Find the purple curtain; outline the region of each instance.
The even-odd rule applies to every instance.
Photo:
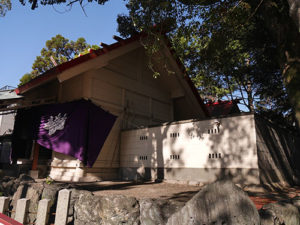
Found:
[[[72,156],[80,160],[89,167],[92,167],[98,156],[102,147],[114,124],[116,117],[108,112],[106,112],[89,101],[82,100],[60,104],[54,104],[33,108],[34,114],[36,118],[32,120],[33,127],[37,128],[33,135],[39,144],[44,147],[60,153]],[[38,122],[38,126],[34,125]]]

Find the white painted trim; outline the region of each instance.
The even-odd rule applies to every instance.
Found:
[[[109,61],[117,57],[125,54],[139,47],[140,47],[140,43],[136,41],[134,42],[129,44],[110,51],[93,59],[87,61],[70,68],[64,71],[57,76],[59,82],[62,82],[89,70],[93,69],[97,69],[103,67],[107,65]]]

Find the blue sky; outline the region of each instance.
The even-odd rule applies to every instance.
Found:
[[[66,6],[40,6],[34,10],[30,10],[30,5],[22,6],[18,0],[13,0],[12,10],[7,13],[5,17],[0,17],[0,50],[1,54],[0,61],[0,88],[6,85],[17,86],[21,77],[26,73],[31,71],[31,67],[36,56],[40,55],[40,50],[45,46],[45,42],[58,33],[71,40],[76,40],[80,37],[84,37],[89,44],[95,44],[99,45],[100,41],[109,44],[115,42],[112,38],[113,35],[118,35],[117,30],[117,24],[116,19],[118,14],[127,12],[124,0],[116,0],[108,1],[104,6],[93,3],[87,4],[85,8],[87,15],[86,17],[78,4],[74,5],[70,11],[64,13]]]

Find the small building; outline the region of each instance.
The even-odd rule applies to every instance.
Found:
[[[200,182],[210,182],[220,178],[229,177],[237,183],[247,184],[270,183],[292,183],[298,181],[299,138],[298,134],[279,128],[269,122],[249,113],[240,113],[235,103],[218,104],[212,107],[204,104],[192,82],[185,73],[182,66],[172,53],[166,40],[162,40],[160,50],[151,63],[160,74],[156,79],[148,66],[149,59],[141,43],[146,36],[140,34],[128,39],[115,38],[117,42],[110,45],[102,44],[102,48],[57,66],[14,90],[20,98],[3,101],[0,111],[17,110],[13,136],[12,159],[19,167],[44,176],[50,175],[54,180],[73,181],[88,181],[122,179],[158,179]]]
[[[14,135],[13,158],[17,164],[31,164],[33,170],[47,171],[49,169],[50,176],[54,179],[72,181],[86,181],[108,179],[115,179],[119,177],[120,157],[120,146],[121,130],[161,124],[161,123],[194,118],[206,118],[207,114],[204,105],[191,81],[184,73],[181,66],[171,52],[166,42],[162,42],[161,48],[158,57],[164,61],[157,62],[155,66],[160,73],[160,77],[154,78],[153,73],[148,66],[149,60],[140,41],[146,36],[138,35],[125,40],[115,36],[117,42],[110,45],[104,45],[99,49],[65,63],[59,65],[16,89],[17,93],[22,96],[22,100],[15,103],[18,110]],[[116,118],[103,143],[99,144],[98,155],[94,156],[92,165],[85,164],[85,158],[89,159],[89,154],[93,154],[91,148],[83,145],[75,148],[70,139],[64,138],[64,147],[60,138],[60,143],[52,142],[52,138],[56,135],[58,128],[51,134],[39,138],[35,136],[36,129],[45,130],[46,126],[35,128],[32,125],[37,123],[36,118],[46,117],[48,124],[68,123],[68,113],[56,111],[56,115],[45,115],[45,107],[48,107],[48,111],[54,111],[52,107],[66,107],[71,104],[79,104],[78,100],[84,106],[77,106],[83,108],[97,106]],[[93,136],[97,142],[97,133],[88,133],[88,137]],[[89,119],[89,126],[95,125],[97,121]],[[98,139],[104,138],[98,129]],[[104,120],[96,127],[101,128]],[[75,122],[83,120],[84,115]],[[63,148],[68,150],[59,151]],[[43,115],[39,114],[44,110]],[[172,70],[172,74],[167,73]]]
[[[0,112],[0,161],[2,168],[6,165],[10,163],[11,145],[11,137],[14,125],[15,113],[11,110],[7,110],[9,111]],[[14,91],[15,88],[10,86],[5,86],[1,88],[0,89],[0,110],[2,107],[6,107],[6,102],[21,98]]]

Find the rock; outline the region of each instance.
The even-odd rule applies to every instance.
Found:
[[[88,193],[81,194],[79,195],[79,199],[75,202],[74,209],[74,225],[87,225],[92,224],[90,225],[98,224],[102,224],[102,219],[100,215],[99,214],[101,207],[100,197],[99,196],[95,196],[90,192],[86,192]]]
[[[5,196],[12,196],[16,191],[19,185],[19,181],[18,183],[17,179],[14,179],[2,184],[3,186],[4,191],[3,189],[3,191]]]
[[[292,204],[298,208],[300,211],[300,196],[297,196],[291,199]]]
[[[88,194],[91,192],[87,191],[74,189],[71,189],[71,193],[69,205],[68,215],[67,224],[73,224],[74,220],[75,205],[76,203],[79,199],[80,195]]]
[[[120,195],[112,196],[94,196],[91,192],[80,193],[78,201],[76,201],[74,208],[75,209],[74,220],[74,225],[86,225],[90,224],[113,225],[117,225],[121,224],[128,225],[139,225],[139,207],[138,203],[136,199],[132,197],[128,197]]]
[[[25,182],[23,181],[28,182],[35,182],[35,180],[33,178],[26,174],[21,174],[18,179],[20,182]]]
[[[140,211],[140,219],[141,225],[165,225],[169,217],[184,206],[184,203],[179,202],[156,199],[141,199],[140,201],[139,199]]]
[[[2,178],[0,187],[0,191],[4,193],[2,194],[5,196],[13,196],[14,194],[17,190],[20,184],[30,183],[35,182],[31,177],[25,174],[23,174],[18,178],[6,176]]]
[[[207,185],[201,190],[189,201],[186,204],[183,208],[171,216],[168,220],[167,225],[204,225],[202,224],[211,225],[258,225],[260,224],[260,220],[258,212],[255,206],[246,193],[236,186],[230,181],[226,181],[218,181],[211,184]]]
[[[44,187],[43,186],[41,183],[32,183],[29,187],[26,194],[26,198],[29,199],[28,216],[28,223],[35,223],[38,207],[39,202],[41,199]]]
[[[288,202],[286,202],[280,201],[282,202],[272,203],[263,206],[261,210],[259,211],[261,219],[261,225],[283,225],[281,224],[288,225],[300,225],[300,216],[298,208],[292,204]]]
[[[128,225],[138,225],[139,223],[139,205],[137,200],[133,197],[128,197],[121,195],[116,195],[114,196],[103,196],[101,199],[101,209],[99,213],[103,221],[103,225],[117,225],[121,224]]]
[[[6,196],[12,196],[17,189],[18,185],[20,184],[19,180],[18,180],[14,177],[5,176],[1,181],[1,184],[0,189],[3,195]]]
[[[22,184],[24,185],[19,185],[19,186],[13,196],[10,205],[12,209],[16,209],[17,200],[23,198],[27,197],[26,196],[27,191],[29,187],[28,188],[28,184]],[[14,218],[14,215],[12,215],[12,218]]]
[[[38,203],[41,198],[44,187],[41,183],[26,183],[19,185],[19,186],[16,192],[14,193],[11,204],[13,211],[15,211],[17,203],[17,199],[18,200],[22,198],[26,198],[30,200],[29,203],[28,213],[29,212],[27,219],[28,218],[27,223],[31,223],[35,222],[36,218],[36,215],[38,207]],[[13,212],[12,218],[14,218],[14,214]]]
[[[43,183],[44,187],[42,194],[41,199],[50,199],[50,211],[49,224],[54,223],[55,217],[52,213],[54,213],[56,212],[56,208],[58,193],[61,190],[69,186],[65,184],[50,183],[52,184]]]
[[[1,182],[7,182],[13,179],[17,179],[15,177],[5,176],[1,179]]]
[[[42,199],[50,199],[50,207],[54,206],[56,204],[57,200],[58,192],[63,189],[68,187],[68,185],[64,184],[59,184],[55,183],[49,184],[44,183],[43,185],[44,187],[43,192],[41,198]]]

